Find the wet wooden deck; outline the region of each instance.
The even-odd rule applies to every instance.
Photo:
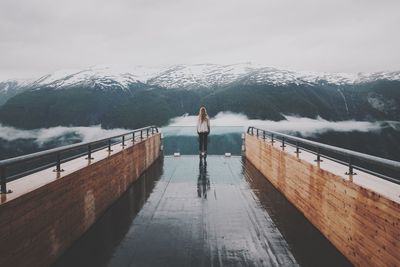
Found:
[[[208,162],[201,165],[197,157],[182,157],[180,158],[166,158],[165,172],[140,215],[134,222],[130,230],[116,251],[109,266],[188,266],[192,265],[201,266],[221,265],[238,266],[296,266],[296,262],[284,239],[273,223],[271,219],[258,205],[250,191],[245,189],[241,174],[240,158],[209,157]]]
[[[181,157],[166,157],[159,165],[160,171],[135,182],[122,203],[116,203],[98,223],[90,231],[59,259],[55,266],[95,265],[100,266],[352,266],[349,262],[278,192],[273,187],[250,163],[240,157],[209,156],[206,163],[200,161],[197,156],[183,156]],[[133,208],[135,200],[141,202],[139,210]],[[120,205],[127,207],[125,211],[116,213],[115,210],[121,210]],[[113,226],[118,225],[119,231]]]

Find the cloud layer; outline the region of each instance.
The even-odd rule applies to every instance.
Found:
[[[4,126],[0,124],[0,139],[3,139],[7,141],[14,141],[20,139],[32,139],[40,146],[46,143],[55,139],[59,139],[64,137],[69,134],[72,134],[79,137],[83,143],[84,142],[91,141],[104,138],[116,135],[129,131],[125,129],[112,129],[110,130],[102,129],[101,126],[81,127],[56,127],[39,129],[31,130],[22,130],[12,127]]]
[[[321,118],[314,119],[291,116],[286,116],[286,120],[281,121],[253,120],[248,119],[245,115],[226,112],[221,112],[211,119],[211,130],[213,134],[220,134],[236,132],[244,132],[248,126],[254,126],[268,130],[281,132],[298,133],[304,136],[310,136],[330,131],[343,132],[349,132],[356,131],[360,132],[379,131],[384,127],[390,127],[400,132],[400,122],[377,122],[355,121],[351,120],[334,122],[325,120]],[[31,139],[40,146],[56,139],[63,140],[67,143],[72,142],[65,136],[70,135],[74,136],[74,142],[78,138],[84,142],[100,139],[120,134],[129,131],[126,129],[102,129],[100,125],[88,127],[57,127],[29,130],[23,130],[12,127],[4,126],[0,124],[0,139],[8,141],[14,141],[20,139]],[[166,136],[171,135],[197,135],[195,127],[197,120],[197,116],[183,116],[174,118],[170,121],[169,125],[160,129]]]
[[[378,131],[382,128],[382,122],[378,122],[356,121],[352,120],[335,122],[325,120],[319,117],[317,119],[294,117],[296,116],[286,116],[286,120],[279,121],[261,120],[254,120],[248,119],[246,115],[227,112],[221,112],[211,119],[211,127],[213,132],[240,131],[244,131],[248,126],[253,126],[273,131],[284,132],[297,132],[304,136],[309,136],[330,131],[345,132],[357,131],[361,132]],[[192,134],[196,134],[193,128],[196,124],[197,120],[197,116],[183,116],[172,119],[169,125],[163,130],[169,133]],[[400,122],[390,122],[385,124],[395,129],[400,126]]]

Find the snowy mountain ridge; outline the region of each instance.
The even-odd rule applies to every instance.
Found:
[[[0,82],[0,93],[15,88],[27,87],[39,89],[43,87],[48,87],[56,89],[60,89],[82,85],[92,87],[105,89],[110,88],[118,88],[124,90],[128,89],[131,84],[137,83],[141,83],[164,88],[178,88],[182,89],[207,88],[225,86],[237,82],[241,82],[244,84],[268,84],[272,85],[305,84],[315,85],[321,83],[338,85],[353,84],[369,82],[380,80],[400,80],[400,71],[368,73],[323,73],[288,70],[262,66],[249,63],[242,63],[238,64],[226,65],[211,64],[177,65],[162,67],[149,67],[139,66],[120,68],[122,67],[96,66],[81,70],[68,70],[58,71],[44,76],[34,81],[12,81]]]

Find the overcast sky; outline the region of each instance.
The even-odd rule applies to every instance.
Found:
[[[0,0],[0,79],[36,77],[59,69],[84,68],[96,64],[158,65],[208,63],[219,63],[224,64],[246,62],[293,69],[335,72],[346,72],[400,70],[400,0],[217,0]]]

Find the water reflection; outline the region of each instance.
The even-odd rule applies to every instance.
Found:
[[[199,163],[199,173],[198,177],[197,186],[198,197],[201,198],[207,199],[207,192],[209,191],[210,187],[210,181],[209,176],[207,172],[207,162],[206,158],[202,158],[201,156]]]
[[[161,129],[164,136],[163,140],[164,152],[165,155],[171,155],[176,152],[179,152],[183,155],[196,155],[198,152],[198,138],[195,127],[167,127]],[[235,155],[241,155],[242,138],[241,135],[246,130],[242,127],[212,127],[211,132],[208,138],[208,155],[222,155],[228,152]]]

